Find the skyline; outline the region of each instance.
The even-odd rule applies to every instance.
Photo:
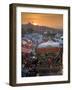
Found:
[[[30,23],[34,25],[45,26],[58,29],[63,29],[63,15],[61,14],[40,14],[30,13],[26,13],[22,12],[21,15],[21,22],[22,24],[26,24]]]

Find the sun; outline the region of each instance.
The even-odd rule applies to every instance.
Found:
[[[33,25],[37,25],[37,23],[33,23]]]

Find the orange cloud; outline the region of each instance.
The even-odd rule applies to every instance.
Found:
[[[30,13],[26,13],[22,12],[21,15],[21,20],[22,24],[29,23],[30,22],[31,23],[35,23],[41,26],[46,26],[54,28],[59,28],[59,29],[63,28],[63,15],[61,14],[38,14]]]

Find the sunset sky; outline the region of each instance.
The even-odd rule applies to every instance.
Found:
[[[23,24],[32,23],[34,25],[46,26],[54,28],[62,29],[63,27],[63,15],[61,14],[38,14],[30,13],[26,13],[22,12],[21,15],[21,23]]]

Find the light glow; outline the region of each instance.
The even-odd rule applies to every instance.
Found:
[[[33,23],[33,25],[37,25],[37,23]]]

